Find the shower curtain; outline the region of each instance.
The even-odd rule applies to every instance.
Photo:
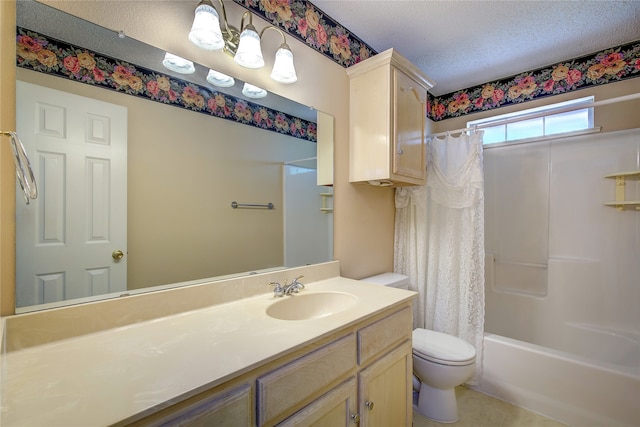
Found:
[[[482,160],[482,130],[470,134],[462,133],[458,138],[448,134],[444,139],[432,138],[427,145],[427,185],[420,187],[403,187],[396,190],[396,203],[394,271],[409,276],[412,289],[419,292],[418,302],[414,307],[414,327],[425,328],[458,336],[476,347],[476,374],[468,381],[471,385],[477,383],[481,370],[484,312],[484,187]]]

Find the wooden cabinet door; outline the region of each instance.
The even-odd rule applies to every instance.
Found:
[[[355,378],[353,377],[324,395],[283,422],[277,425],[280,427],[334,427],[356,425],[357,401],[357,387]]]
[[[393,69],[394,91],[394,113],[393,118],[394,122],[392,164],[392,174],[419,180],[426,180],[426,159],[425,130],[427,90],[417,82],[400,71]]]
[[[368,427],[412,426],[412,354],[411,341],[407,341],[397,348],[362,371],[359,376],[359,403],[360,425]]]

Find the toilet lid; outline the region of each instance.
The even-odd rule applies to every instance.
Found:
[[[430,330],[418,328],[414,330],[412,334],[413,342],[413,352],[420,357],[439,363],[444,364],[457,365],[466,362],[472,361],[476,355],[476,350],[472,345],[460,338],[447,334]]]

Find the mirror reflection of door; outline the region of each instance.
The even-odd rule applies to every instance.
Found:
[[[126,290],[127,238],[126,226],[127,214],[127,108],[19,81],[17,85],[17,130],[22,139],[32,164],[39,188],[39,197],[27,206],[18,191],[16,200],[16,307],[23,307],[111,293]]]

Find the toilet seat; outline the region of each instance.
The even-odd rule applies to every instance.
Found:
[[[475,361],[476,351],[472,345],[460,338],[447,334],[430,330],[418,328],[414,330],[412,334],[413,342],[413,354],[423,359],[436,363],[453,366],[460,365],[467,365]]]

